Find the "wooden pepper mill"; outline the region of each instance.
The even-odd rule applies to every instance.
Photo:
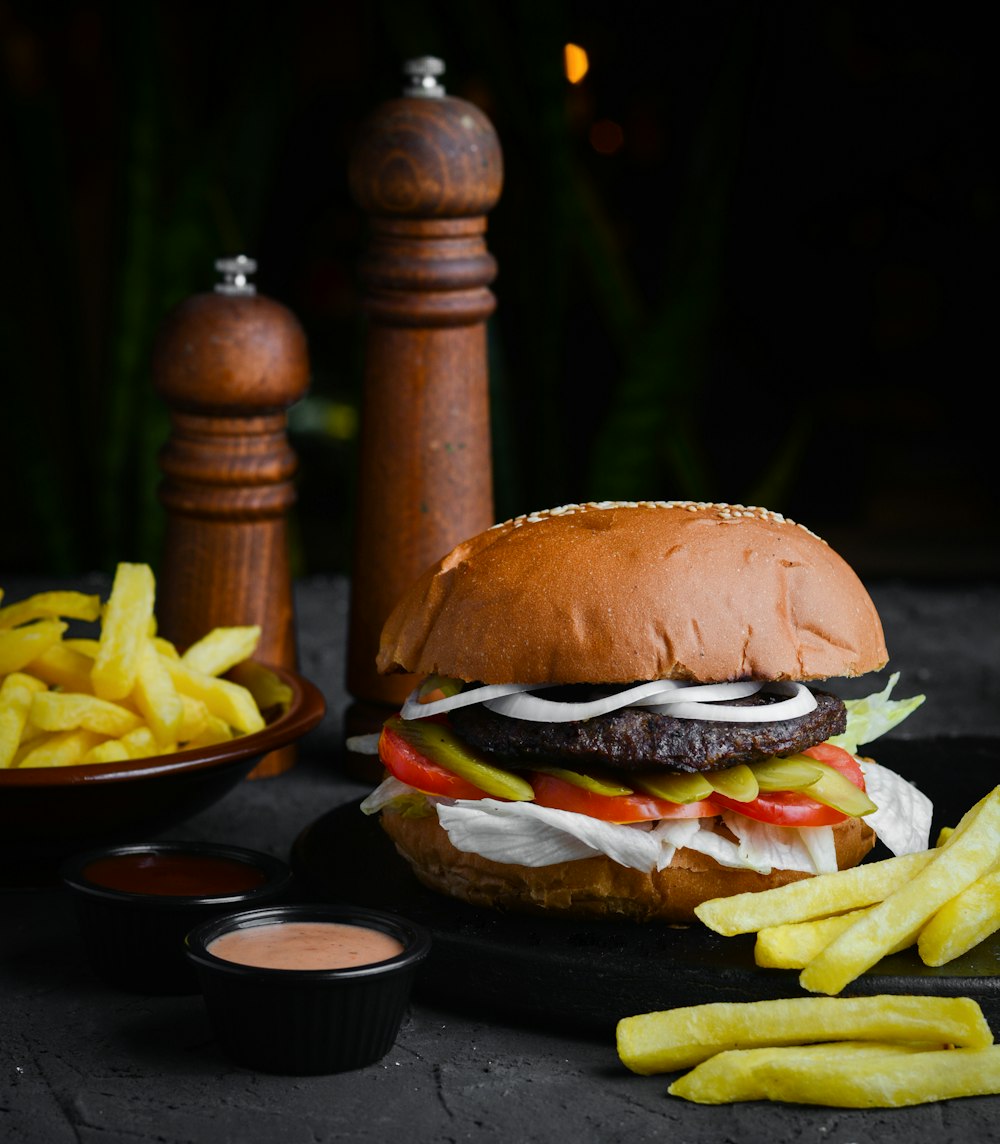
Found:
[[[172,432],[159,457],[164,476],[159,493],[167,514],[165,544],[158,581],[157,615],[162,633],[183,649],[216,626],[258,624],[262,630],[255,660],[295,669],[297,656],[286,516],[295,499],[293,480],[298,461],[286,438],[287,408],[307,392],[310,372],[305,335],[296,318],[281,304],[258,294],[247,276],[257,268],[253,260],[242,256],[215,262],[224,277],[211,292],[188,297],[167,316],[159,332],[153,355],[153,385],[169,406]],[[294,746],[269,753],[250,774],[255,778],[282,772],[294,763]]]
[[[344,716],[347,736],[375,731],[415,684],[412,676],[378,676],[375,663],[383,623],[404,588],[454,545],[494,523],[486,323],[496,304],[489,287],[497,269],[485,243],[486,216],[500,198],[503,158],[495,131],[485,114],[469,102],[446,95],[440,80],[445,65],[431,56],[406,63],[404,95],[381,104],[360,127],[349,165],[351,195],[369,218],[369,246],[358,267],[367,319],[358,495],[350,609],[347,684],[354,701]],[[368,779],[375,772],[371,757],[347,751],[347,768]]]

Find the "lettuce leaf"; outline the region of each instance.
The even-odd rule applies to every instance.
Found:
[[[665,819],[655,823],[617,824],[527,802],[505,803],[494,800],[449,800],[430,797],[428,801],[436,805],[439,820],[455,848],[496,861],[536,867],[604,854],[623,866],[647,872],[668,867],[677,850],[684,848],[711,856],[723,867],[754,870],[766,874],[775,868],[817,873],[837,868],[832,827],[794,828],[759,823],[725,810],[722,817],[738,839],[737,843],[712,830],[713,819]]]
[[[880,841],[895,855],[929,849],[933,810],[932,801],[915,786],[888,768],[863,758],[859,762],[865,778],[866,790],[878,808],[863,819],[875,832]]]
[[[366,815],[371,816],[391,805],[395,811],[409,817],[423,817],[434,812],[425,795],[414,788],[389,775],[361,802],[360,809]]]
[[[832,826],[795,828],[762,823],[725,809],[722,814],[723,822],[737,838],[740,864],[766,874],[773,869],[802,871],[811,874],[829,872],[837,869],[836,852]]]
[[[847,726],[844,734],[832,737],[829,741],[853,754],[857,753],[858,747],[872,741],[897,725],[924,702],[925,696],[921,694],[904,700],[892,700],[890,696],[900,676],[897,671],[889,679],[883,691],[859,699],[844,701],[847,712]]]

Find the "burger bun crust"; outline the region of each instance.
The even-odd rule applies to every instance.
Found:
[[[501,863],[455,849],[435,814],[408,816],[386,809],[380,815],[381,825],[420,882],[429,889],[476,906],[503,911],[581,918],[643,922],[693,923],[695,906],[708,899],[774,887],[812,876],[802,871],[778,870],[766,875],[750,870],[723,867],[710,857],[688,849],[679,850],[670,866],[652,874],[625,867],[602,855],[540,867]],[[874,832],[860,819],[850,818],[833,828],[840,869],[857,865],[875,844]]]
[[[735,680],[804,680],[857,676],[883,667],[888,658],[880,620],[868,593],[851,567],[824,541],[804,527],[765,509],[697,502],[608,502],[567,506],[506,521],[464,542],[431,568],[406,592],[384,625],[377,665],[381,672],[437,673],[481,683],[627,683],[638,680],[673,679],[705,682]]]

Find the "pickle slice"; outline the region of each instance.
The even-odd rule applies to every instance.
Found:
[[[714,792],[711,784],[702,774],[684,774],[678,773],[658,774],[645,772],[641,774],[630,774],[631,779],[640,790],[654,797],[680,804],[688,804],[708,798]]]
[[[750,764],[760,790],[767,792],[784,791],[801,791],[815,783],[820,777],[822,764],[807,756],[797,754],[784,758],[774,757]]]
[[[610,779],[604,779],[592,774],[587,774],[553,766],[534,765],[533,769],[539,772],[553,776],[589,792],[609,797],[626,796],[634,793],[633,788],[622,784]]]
[[[460,692],[464,686],[462,680],[438,674],[429,674],[420,684],[418,690],[418,701],[423,703],[452,697]]]
[[[740,802],[750,802],[758,796],[760,787],[753,770],[745,764],[739,764],[724,770],[709,772],[705,776],[714,791]]]
[[[421,720],[404,720],[395,716],[387,722],[391,728],[425,756],[449,771],[465,779],[487,794],[513,801],[529,801],[534,799],[534,792],[529,782],[518,774],[484,760],[458,739],[448,727],[436,722]]]
[[[852,817],[862,817],[875,811],[876,807],[867,794],[834,768],[820,763],[822,770],[821,777],[807,788],[806,792],[809,797]]]
[[[804,755],[794,755],[784,759],[773,758],[752,766],[762,790],[800,790],[812,799],[852,817],[862,817],[877,809],[866,793],[833,767]],[[800,767],[802,775],[809,770],[816,771],[816,777],[810,782],[804,782],[799,786],[789,786],[793,773],[798,776]]]

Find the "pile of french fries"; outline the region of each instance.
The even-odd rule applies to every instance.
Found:
[[[709,900],[694,911],[707,927],[726,936],[756,933],[755,962],[762,967],[800,970],[799,985],[813,996],[770,1001],[707,1004],[623,1018],[617,1029],[618,1056],[634,1072],[648,1074],[692,1068],[669,1087],[668,1093],[705,1104],[764,1099],[845,1107],[894,1107],[966,1096],[1000,1093],[1000,1050],[977,1002],[967,997],[903,996],[839,997],[844,988],[885,956],[914,946],[924,964],[937,967],[955,959],[1000,929],[1000,785],[975,804],[954,828],[944,829],[936,847],[798,881],[777,888]]]
[[[927,966],[941,966],[962,955],[1000,928],[1000,785],[969,809],[955,828],[944,832],[935,848],[814,877],[769,890],[709,900],[696,908],[696,914],[707,927],[721,934],[756,933],[755,961],[763,967],[800,969],[800,986],[812,993],[837,994],[886,955],[914,946]]]
[[[217,627],[182,652],[156,633],[154,575],[148,564],[120,563],[105,603],[96,595],[73,591],[42,592],[0,608],[0,768],[32,768],[115,762],[210,746],[260,729],[265,725],[250,663],[261,633],[258,626]],[[68,636],[72,620],[97,626],[97,636]],[[240,665],[246,670],[245,684],[223,676]]]
[[[669,1094],[706,1105],[758,1099],[849,1108],[899,1107],[969,1096],[1000,1093],[1000,1049],[977,1001],[964,997],[882,995],[852,998],[808,997],[750,1002],[719,1002],[627,1017],[618,1023],[617,1042],[620,1060],[642,1076],[689,1069],[668,1086]]]

